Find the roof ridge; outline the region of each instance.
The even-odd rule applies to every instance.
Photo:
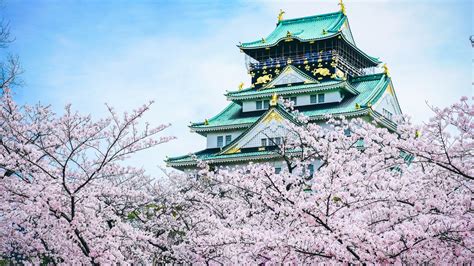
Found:
[[[377,84],[373,90],[370,94],[370,95],[363,100],[367,103],[371,102],[376,98],[378,94],[382,93],[387,86],[387,84],[388,78],[382,78],[387,76],[385,75],[383,75],[383,76]]]
[[[303,71],[299,69],[295,66],[293,65],[289,65],[294,71],[303,76],[309,79],[310,80],[315,81],[317,84],[322,83],[320,82],[316,79],[307,74]]]
[[[326,17],[342,14],[341,10],[336,12],[332,12],[323,14],[307,16],[303,17],[287,19],[281,20],[279,24],[278,22],[278,25],[284,24],[297,22],[301,20],[308,20],[317,18],[321,18]]]
[[[327,30],[333,32],[338,32],[341,28],[344,23],[344,22],[348,20],[347,16],[343,14],[341,18],[337,20],[335,20],[333,24],[329,26]]]
[[[278,93],[282,91],[287,92],[291,92],[292,90],[311,89],[315,88],[320,89],[326,88],[331,89],[335,88],[344,87],[347,82],[342,80],[341,81],[337,80],[330,80],[332,81],[317,83],[311,83],[295,85],[270,88],[253,92],[252,92],[251,96],[253,93],[260,94],[271,94],[274,92]],[[225,96],[232,97],[237,97],[242,96],[238,94],[242,91],[235,91],[232,93],[230,93]],[[251,92],[247,92],[245,93],[249,93]]]
[[[237,105],[237,103],[233,102],[232,101],[229,105],[216,115],[215,115],[211,118],[207,120],[210,121],[211,121],[222,114],[235,105]],[[192,123],[191,127],[197,125],[202,125],[206,122],[200,122],[196,123]]]
[[[304,78],[305,78],[317,84],[321,83],[316,79],[307,74],[303,71],[299,69],[295,66],[291,64],[287,64],[278,75],[271,81],[261,88],[256,91],[261,91],[266,89],[270,89],[272,88],[268,86],[271,84],[281,76],[283,77],[288,68],[292,70]]]

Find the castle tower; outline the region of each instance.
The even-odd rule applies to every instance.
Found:
[[[376,121],[378,125],[385,127],[392,131],[396,131],[396,123],[392,117],[402,114],[387,67],[376,58],[369,56],[356,46],[345,11],[344,5],[340,3],[342,9],[338,12],[285,20],[281,10],[276,27],[267,37],[253,42],[241,43],[237,46],[245,54],[247,71],[251,78],[251,85],[247,88],[239,85],[239,90],[229,92],[225,95],[230,104],[216,116],[190,125],[191,130],[207,138],[207,147],[191,155],[169,158],[165,161],[168,165],[180,170],[193,170],[196,166],[196,158],[214,166],[228,165],[233,166],[256,162],[272,162],[278,171],[284,167],[281,156],[275,151],[286,135],[284,121],[294,122],[292,115],[277,102],[276,95],[293,101],[296,109],[308,116],[310,122],[324,124],[326,115],[342,115],[348,118],[361,117],[369,121]],[[382,69],[381,73],[375,73],[377,69]]]

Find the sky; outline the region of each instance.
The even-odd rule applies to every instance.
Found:
[[[159,174],[167,156],[185,155],[205,148],[205,138],[189,131],[190,121],[199,122],[218,114],[228,103],[224,95],[226,91],[236,90],[240,82],[251,83],[244,64],[244,56],[235,45],[241,42],[254,41],[266,36],[275,28],[278,11],[283,8],[286,19],[338,11],[338,0],[296,1],[196,1],[105,0],[101,1],[5,0],[0,11],[4,20],[9,21],[15,40],[6,51],[19,56],[24,72],[21,77],[25,84],[15,89],[15,99],[21,103],[32,104],[39,102],[50,105],[60,115],[65,104],[70,104],[81,113],[101,117],[106,114],[105,102],[120,111],[131,110],[151,100],[156,102],[144,119],[154,125],[169,123],[173,125],[161,135],[177,136],[176,140],[138,154],[133,163],[144,168],[152,175]],[[388,65],[402,111],[411,116],[414,122],[421,123],[430,117],[428,105],[445,106],[455,102],[463,95],[472,96],[473,50],[468,37],[473,34],[473,5],[471,0],[421,0],[417,1],[359,0],[345,0],[346,11],[357,46],[368,54],[379,58]]]

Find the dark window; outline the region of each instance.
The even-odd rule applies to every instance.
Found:
[[[275,173],[278,174],[281,172],[282,168],[280,167],[275,167]]]
[[[351,136],[351,130],[349,128],[345,128],[347,129],[344,129],[344,134],[347,136]]]
[[[269,100],[265,100],[264,102],[263,100],[263,107],[264,109],[268,109],[269,107]]]
[[[311,95],[310,98],[310,103],[315,104],[313,103],[317,103],[317,95]]]
[[[269,138],[268,141],[268,145],[270,146],[274,146],[275,144],[274,138]]]
[[[267,139],[261,139],[261,146],[264,146],[262,147],[267,146]]]
[[[217,139],[217,147],[223,147],[223,136],[218,136]]]
[[[297,97],[290,97],[290,101],[291,101],[295,104],[293,105],[297,105]]]
[[[262,101],[256,101],[256,108],[257,110],[261,110],[262,108]]]
[[[225,144],[228,145],[232,140],[232,136],[230,135],[226,135],[225,140]]]
[[[280,145],[281,143],[281,137],[277,137],[276,139],[275,137],[275,143],[276,145]]]
[[[325,94],[318,94],[318,103],[324,103],[325,101]]]
[[[311,163],[308,167],[309,173],[311,177],[314,173],[314,165],[312,164]]]
[[[392,113],[389,111],[385,109],[383,109],[383,115],[387,118],[391,120],[392,120]]]

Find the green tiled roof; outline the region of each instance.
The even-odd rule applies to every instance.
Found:
[[[368,112],[366,105],[370,102],[373,105],[390,82],[390,78],[383,74],[372,74],[351,79],[349,83],[358,94],[357,96],[347,97],[340,103],[332,103],[317,105],[302,107],[298,108],[300,111],[314,120],[319,119],[323,119],[326,114],[336,115],[355,116],[364,114]],[[243,113],[242,106],[234,102],[229,105],[219,114],[208,120],[207,126],[204,122],[191,124],[191,129],[197,132],[204,132],[237,128],[247,128],[259,119],[263,113],[262,111]],[[356,109],[356,103],[360,105],[360,109]],[[284,88],[295,88],[296,86]],[[241,92],[246,92],[247,90]],[[317,86],[325,83],[322,83]]]
[[[223,154],[219,155],[219,149],[206,149],[193,154],[178,157],[168,158],[166,161],[167,163],[175,165],[177,164],[190,165],[195,165],[196,163],[193,156],[200,160],[211,160],[209,159],[218,160],[228,160],[230,159],[234,161],[236,160],[238,161],[240,157],[244,160],[249,157],[272,156],[276,155],[274,151],[257,151],[241,153],[227,154]]]
[[[292,19],[282,20],[271,34],[265,38],[265,43],[261,40],[241,44],[240,47],[243,49],[267,47],[273,46],[283,39],[287,38],[287,32],[291,32],[291,38],[300,40],[301,41],[308,41],[330,37],[336,35],[348,18],[341,12],[335,12],[326,14],[305,17]],[[347,39],[353,42],[353,39],[349,32],[345,33],[348,34]]]
[[[234,102],[232,102],[220,113],[212,118],[208,120],[208,125],[204,122],[194,123],[189,127],[197,131],[200,129],[211,129],[219,130],[219,128],[228,126],[232,126],[236,128],[245,128],[249,126],[257,120],[260,116],[252,115],[246,116],[241,113],[242,106]]]
[[[368,109],[367,105],[368,103],[375,104],[374,97],[379,94],[382,94],[385,89],[390,82],[390,78],[383,74],[376,74],[374,75],[366,76],[357,78],[351,81],[352,86],[359,92],[359,95],[344,100],[339,104],[325,108],[321,108],[305,111],[303,113],[313,119],[323,119],[326,114],[337,115],[348,115],[352,114],[355,115]],[[362,107],[360,109],[356,109],[356,104],[358,104]]]
[[[349,83],[345,81],[337,80],[314,84],[304,84],[292,86],[288,87],[288,86],[257,90],[252,88],[239,91],[235,91],[227,93],[226,95],[229,100],[244,100],[262,98],[268,97],[275,93],[282,96],[284,95],[305,93],[325,91],[339,89],[346,91],[354,95],[359,94],[359,92]]]
[[[349,25],[347,17],[341,12],[330,13],[286,20],[282,20],[268,37],[257,41],[242,43],[237,46],[243,50],[271,47],[276,45],[281,41],[287,39],[287,33],[291,32],[291,38],[304,42],[320,40],[338,37],[342,37],[348,44],[363,56],[370,60],[375,65],[382,63],[378,58],[370,56],[365,53],[356,46]]]
[[[226,154],[219,154],[219,149],[208,149],[197,152],[196,153],[178,157],[174,157],[166,159],[166,163],[174,167],[183,169],[189,167],[195,166],[197,163],[196,159],[204,161],[211,164],[214,163],[225,163],[232,162],[232,163],[264,160],[282,157],[273,150],[268,150],[260,151],[256,148],[251,148],[240,153]],[[289,150],[290,153],[298,152],[298,150]]]

